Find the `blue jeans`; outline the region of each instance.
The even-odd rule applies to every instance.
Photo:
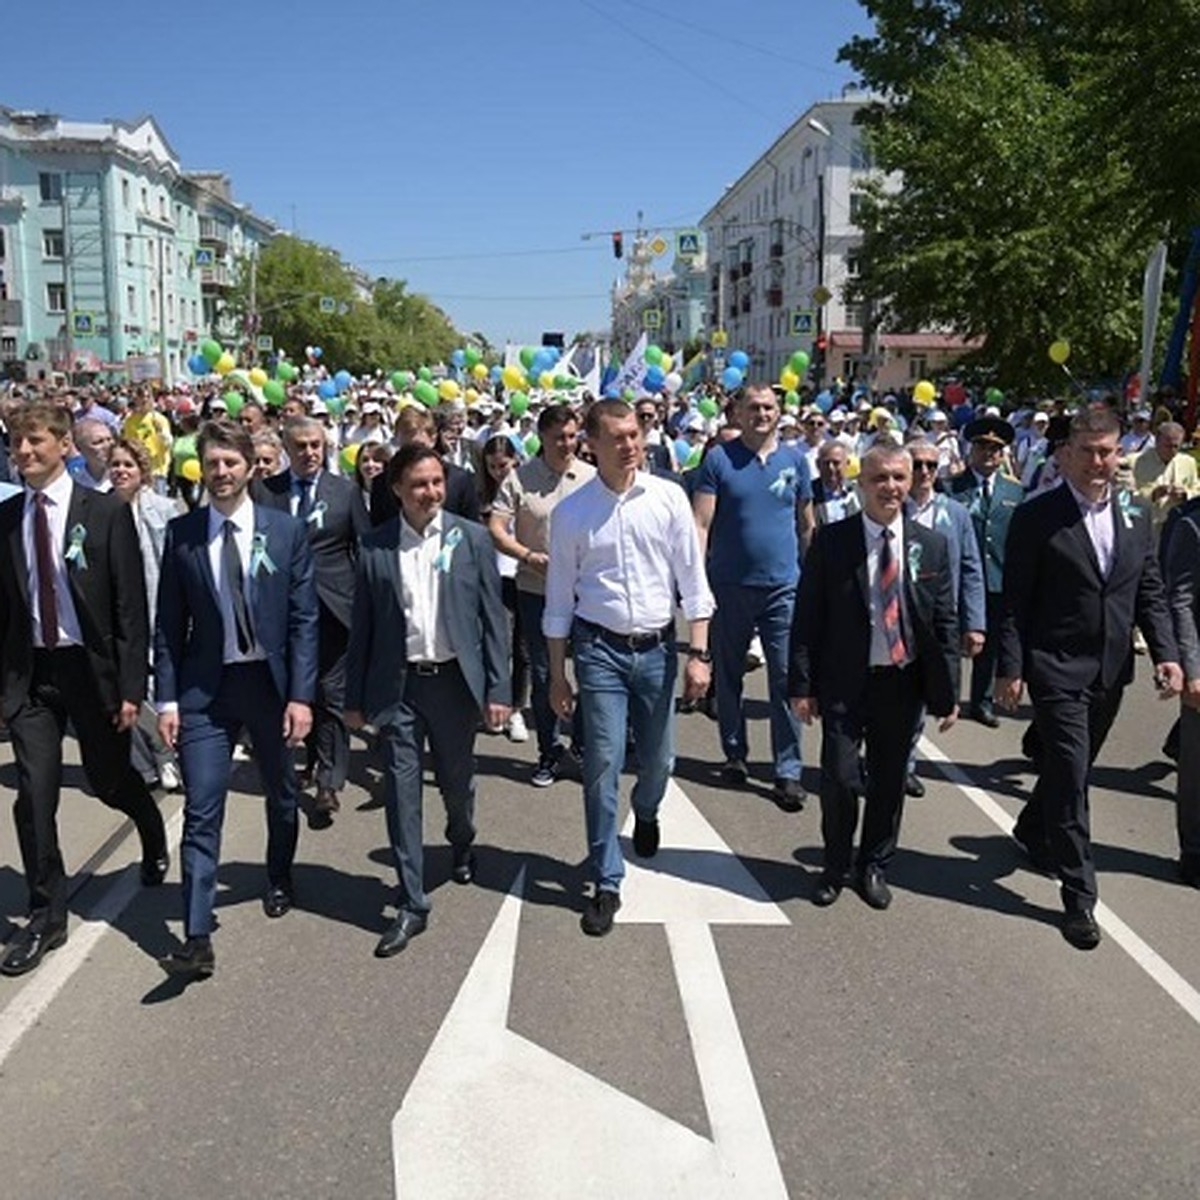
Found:
[[[747,728],[743,704],[743,685],[746,655],[755,629],[759,632],[766,658],[771,745],[775,780],[800,779],[801,771],[800,725],[789,708],[787,693],[789,642],[796,591],[795,585],[759,587],[721,584],[712,586],[717,605],[711,631],[720,743],[726,761],[748,758]]]
[[[625,757],[627,722],[631,726],[637,746],[637,775],[630,802],[637,817],[654,821],[674,767],[674,687],[678,665],[674,639],[642,652],[615,647],[593,629],[576,622],[573,632],[575,672],[583,730],[583,784],[590,870],[597,889],[618,892],[624,875],[624,862],[618,839],[618,819],[620,774]]]

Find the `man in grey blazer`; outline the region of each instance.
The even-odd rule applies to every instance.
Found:
[[[435,449],[410,443],[388,463],[387,481],[399,504],[399,514],[363,537],[358,558],[347,661],[346,724],[355,729],[369,721],[376,726],[385,763],[384,798],[388,832],[399,880],[398,914],[375,948],[377,957],[391,957],[426,928],[430,905],[424,886],[422,831],[422,752],[426,739],[447,814],[446,836],[452,847],[452,879],[459,884],[470,884],[474,875],[474,741],[481,714],[489,728],[502,727],[511,707],[508,630],[494,548],[485,528],[444,511],[445,469]]]

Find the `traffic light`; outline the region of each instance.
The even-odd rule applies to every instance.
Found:
[[[828,334],[822,330],[815,338],[813,354],[810,366],[811,377],[814,383],[820,384],[823,380],[826,360],[826,353],[828,345]]]
[[[613,254],[615,258],[619,259],[623,257],[623,234],[620,230],[612,233],[612,238]]]

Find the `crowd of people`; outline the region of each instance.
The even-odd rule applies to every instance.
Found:
[[[427,753],[444,806],[454,882],[471,884],[476,870],[475,738],[481,729],[537,744],[531,787],[581,780],[591,889],[580,923],[586,935],[607,935],[619,908],[625,860],[618,837],[622,765],[632,763],[633,853],[651,858],[660,847],[659,808],[675,765],[675,726],[682,712],[713,716],[721,780],[732,789],[749,784],[746,674],[761,664],[767,680],[772,798],[787,813],[804,808],[805,727],[817,722],[823,868],[811,899],[825,907],[852,884],[872,908],[885,909],[905,798],[924,794],[914,761],[928,715],[945,731],[959,718],[962,662],[971,666],[962,715],[992,729],[1028,695],[1033,715],[1023,743],[1039,778],[1013,832],[1032,865],[1060,879],[1065,939],[1082,950],[1098,945],[1087,780],[1133,674],[1136,653],[1149,653],[1161,695],[1182,701],[1166,750],[1177,762],[1181,880],[1200,887],[1200,486],[1183,427],[1169,410],[1128,414],[1104,400],[942,409],[901,396],[822,395],[786,412],[780,388],[750,382],[737,391],[594,398],[577,391],[511,410],[499,399],[424,405],[369,377],[330,405],[307,379],[275,406],[205,386],[172,390],[24,385],[0,396],[0,707],[18,768],[14,817],[29,894],[29,917],[0,960],[0,974],[24,975],[67,938],[67,880],[55,825],[68,720],[93,793],[134,820],[142,845],[141,882],[158,886],[169,872],[169,847],[152,788],[183,789],[183,942],[161,965],[182,978],[211,975],[222,821],[234,757],[249,754],[258,766],[268,825],[265,914],[276,919],[291,910],[302,793],[314,828],[332,825],[346,784],[352,734],[364,738],[376,759],[398,887],[396,912],[374,952],[390,958],[426,929],[431,905],[424,881],[422,766]]]

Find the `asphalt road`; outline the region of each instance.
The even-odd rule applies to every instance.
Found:
[[[135,887],[136,840],[69,775],[61,816],[71,870],[81,871],[69,943],[25,980],[0,980],[0,1158],[5,1197],[361,1197],[686,1195],[823,1197],[1189,1197],[1200,1192],[1200,933],[1196,893],[1174,882],[1174,774],[1158,752],[1173,709],[1154,698],[1144,665],[1096,771],[1092,818],[1107,936],[1094,954],[1074,952],[1060,937],[1055,884],[1025,869],[1002,827],[1031,783],[1014,720],[994,732],[966,723],[933,742],[957,767],[922,761],[929,795],[908,805],[887,913],[875,913],[850,891],[826,911],[807,900],[820,865],[817,805],[787,816],[770,803],[765,720],[753,722],[755,780],[747,791],[725,791],[714,777],[715,727],[701,715],[680,718],[679,793],[664,818],[662,862],[630,879],[620,925],[601,941],[581,936],[583,825],[578,784],[529,788],[533,746],[480,738],[479,882],[452,886],[436,796],[425,808],[434,909],[428,932],[392,961],[371,956],[392,896],[392,875],[364,751],[334,827],[301,834],[297,910],[277,922],[262,915],[264,820],[251,766],[240,768],[225,827],[215,978],[180,990],[155,964],[179,935],[177,866],[161,890]],[[14,833],[0,826],[0,918],[19,919],[24,900]],[[3,745],[0,785],[12,789],[11,752]],[[807,732],[804,757],[816,760],[819,734]]]

